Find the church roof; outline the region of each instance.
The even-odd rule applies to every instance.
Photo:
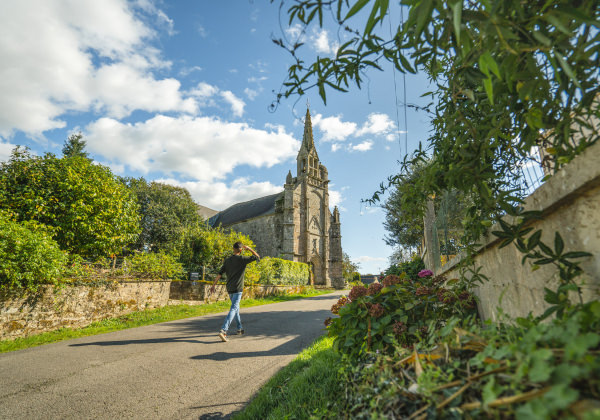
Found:
[[[235,204],[224,210],[218,213],[209,219],[209,224],[212,226],[217,226],[219,225],[226,226],[246,220],[274,213],[275,211],[275,203],[279,198],[283,196],[283,192],[240,203]]]

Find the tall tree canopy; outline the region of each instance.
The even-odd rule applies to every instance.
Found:
[[[83,136],[81,132],[71,135],[65,142],[62,151],[64,157],[78,157],[89,158],[87,152],[85,152],[86,141],[83,140]]]
[[[186,227],[201,223],[202,219],[198,212],[198,206],[193,200],[188,190],[184,188],[173,186],[158,182],[148,182],[143,178],[138,179],[129,178],[124,180],[126,184],[137,198],[140,210],[142,231],[134,245],[137,250],[147,249],[153,251],[175,252],[178,248],[184,231]]]
[[[95,258],[120,253],[125,245],[135,240],[140,231],[136,201],[127,189],[112,173],[109,168],[93,164],[87,159],[79,157],[59,158],[50,153],[40,157],[32,155],[28,149],[16,148],[7,162],[0,163],[0,208],[12,213],[17,221],[34,221],[54,228],[54,238],[63,250],[90,258]]]

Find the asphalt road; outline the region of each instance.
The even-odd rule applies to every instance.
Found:
[[[341,293],[336,293],[294,301],[241,309],[246,336],[230,336],[229,342],[221,342],[217,334],[226,313],[192,318],[55,343],[0,355],[0,419],[220,419],[226,418],[243,408],[266,381],[324,332],[324,320],[331,315],[329,310]],[[230,331],[235,331],[235,320]]]

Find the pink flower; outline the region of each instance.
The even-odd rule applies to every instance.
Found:
[[[422,278],[425,277],[433,276],[434,273],[430,270],[422,270],[418,273],[418,277]]]

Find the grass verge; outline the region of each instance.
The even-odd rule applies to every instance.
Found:
[[[329,403],[337,400],[341,397],[342,389],[338,379],[340,355],[332,349],[333,339],[323,336],[315,341],[311,346],[300,353],[297,358],[275,375],[258,393],[247,407],[242,411],[234,416],[232,420],[247,420],[258,419],[263,420],[274,419],[298,419],[321,418],[320,414],[327,411]]]
[[[9,352],[70,339],[94,335],[175,320],[211,314],[228,310],[230,305],[228,300],[214,303],[198,305],[172,305],[150,310],[133,312],[126,315],[95,322],[86,327],[78,329],[64,328],[54,331],[11,340],[0,341],[0,353]],[[310,297],[329,293],[333,290],[313,289],[300,294],[273,296],[256,299],[243,299],[240,307],[250,307]]]

